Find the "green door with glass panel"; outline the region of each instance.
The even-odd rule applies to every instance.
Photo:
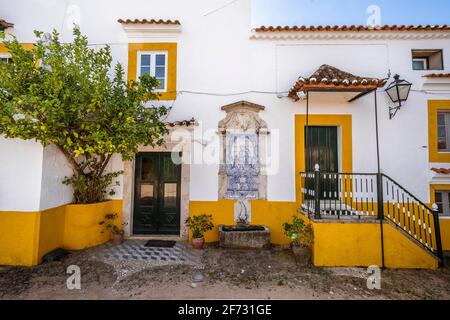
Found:
[[[306,146],[307,146],[305,154],[306,168],[308,172],[314,172],[315,165],[318,164],[322,173],[338,173],[338,128],[335,126],[310,126],[305,129],[305,135],[308,139]],[[338,180],[336,175],[326,175],[327,179],[323,179],[321,175],[320,188],[320,199],[335,199],[338,189]],[[314,181],[310,180],[308,188],[314,189]]]
[[[179,235],[180,231],[180,207],[181,165],[175,164],[172,160],[171,153],[140,153],[136,156],[135,173],[134,211],[133,220],[133,234],[138,235],[160,234],[167,235]]]

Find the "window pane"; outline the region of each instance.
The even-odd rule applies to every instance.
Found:
[[[140,74],[141,76],[146,74],[150,74],[150,67],[141,67],[141,71]]]
[[[438,137],[441,138],[445,138],[446,136],[446,130],[445,126],[439,126],[438,129]]]
[[[162,78],[157,78],[157,80],[158,80],[160,84],[157,88],[157,89],[161,90],[165,89],[165,80],[164,78],[160,79]]]
[[[442,193],[440,192],[436,192],[435,194],[435,198],[436,202],[440,202],[441,204],[442,200]]]
[[[158,67],[157,65],[156,70],[155,76],[158,78],[164,78],[165,76],[165,67]]]
[[[435,201],[438,207],[439,213],[442,214],[443,212],[442,194],[441,192],[435,192]]]
[[[154,159],[152,158],[144,158],[142,159],[141,180],[150,181],[154,180],[154,170],[155,172],[154,163]]]
[[[450,215],[450,192],[445,193],[447,194],[447,208],[446,206],[445,210],[442,211],[442,214],[446,215]],[[440,210],[439,212],[441,212]]]
[[[445,113],[441,113],[443,112],[439,113],[438,114],[438,125],[446,126],[445,125]]]
[[[165,66],[165,60],[166,56],[164,55],[156,55],[156,65],[159,66]]]
[[[413,69],[416,70],[425,70],[425,65],[424,61],[413,61]]]
[[[141,55],[141,66],[150,66],[150,55]]]
[[[445,140],[443,139],[439,139],[438,144],[438,149],[441,150],[447,150],[447,144]]]
[[[177,184],[175,183],[165,183],[164,186],[164,206],[167,207],[174,207],[176,206],[177,194]]]
[[[150,206],[153,205],[154,199],[154,188],[153,184],[141,184],[140,203],[142,205]]]

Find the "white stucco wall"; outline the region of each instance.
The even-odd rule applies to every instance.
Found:
[[[273,92],[287,92],[299,76],[309,76],[321,65],[326,63],[358,75],[384,78],[391,69],[392,75],[398,73],[413,84],[413,90],[406,105],[393,120],[389,120],[388,109],[389,102],[384,92],[378,93],[382,170],[403,185],[421,199],[428,200],[429,194],[428,130],[427,99],[450,99],[450,93],[439,95],[420,92],[424,74],[430,71],[413,71],[411,64],[411,49],[444,49],[445,73],[450,71],[450,42],[445,40],[251,40],[250,0],[240,0],[222,8],[227,0],[166,1],[154,0],[135,0],[132,5],[125,1],[73,1],[80,15],[82,32],[88,35],[90,43],[100,45],[109,42],[115,59],[127,67],[127,38],[117,18],[149,18],[180,19],[182,26],[177,38],[137,39],[129,40],[135,42],[178,42],[177,88],[180,92],[175,102],[161,102],[174,107],[167,121],[185,120],[193,117],[200,122],[204,131],[215,129],[225,113],[219,110],[221,106],[241,100],[245,100],[266,106],[266,110],[260,114],[272,131],[279,133],[279,171],[268,177],[268,199],[274,201],[295,201],[295,183],[294,114],[305,114],[306,102],[294,102],[288,98],[279,98]],[[376,172],[375,126],[373,95],[369,95],[351,104],[347,103],[342,94],[312,94],[310,104],[312,114],[353,114],[353,172]],[[53,28],[62,31],[63,40],[70,40],[70,31],[67,27],[68,8],[60,1],[17,1],[0,3],[1,17],[16,24],[14,32],[22,42],[33,42],[32,29],[49,31]],[[218,164],[191,164],[190,200],[218,200]],[[111,162],[114,170],[123,168],[119,157]],[[266,93],[237,94],[248,91],[265,91]],[[58,203],[47,198],[45,206]],[[66,200],[67,192],[62,190],[61,199]],[[121,199],[121,187],[115,197]],[[14,145],[8,145],[13,154]],[[196,142],[193,148],[200,148]],[[52,171],[44,168],[44,173]]]
[[[61,183],[67,177],[71,177],[73,173],[72,169],[65,157],[57,147],[53,145],[50,145],[45,147],[43,151],[42,174],[41,187],[40,210],[44,210],[60,206],[72,202],[72,188]]]
[[[6,139],[0,135],[0,211],[38,211],[40,204],[41,178],[42,172],[42,159],[43,149],[41,145],[33,141],[27,141],[16,139]]]

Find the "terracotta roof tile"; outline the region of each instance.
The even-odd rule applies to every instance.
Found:
[[[431,170],[436,173],[441,174],[447,175],[450,174],[450,169],[440,168],[432,168]]]
[[[119,19],[118,22],[122,24],[154,24],[159,25],[163,24],[168,25],[180,25],[180,24],[179,20],[175,20],[151,19]]]
[[[434,73],[432,74],[424,75],[424,77],[429,78],[450,78],[450,73]]]
[[[260,26],[255,29],[256,32],[322,32],[326,31],[331,32],[364,32],[369,31],[373,32],[386,31],[450,31],[450,26],[446,25],[397,25],[387,25],[375,27],[360,25],[350,25],[336,26],[327,25],[323,26]]]
[[[15,25],[13,24],[8,22],[2,19],[0,19],[0,30],[1,30],[12,27]]]
[[[375,89],[379,87],[383,87],[388,79],[381,79],[357,76],[328,65],[324,64],[308,78],[300,77],[290,91],[288,96],[297,101],[299,100],[297,92],[313,88],[327,88],[336,89],[340,88],[345,89],[345,88],[360,89]]]
[[[166,122],[166,125],[170,127],[184,126],[187,127],[194,126],[196,124],[196,120],[193,118],[190,120],[186,120],[171,122]]]

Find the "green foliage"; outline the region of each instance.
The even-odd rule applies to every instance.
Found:
[[[304,220],[297,216],[293,216],[293,220],[292,224],[288,223],[283,224],[284,233],[291,241],[292,245],[297,246],[311,247],[314,241],[314,232],[311,224],[306,224]]]
[[[139,145],[157,146],[163,144],[163,136],[168,132],[161,119],[169,113],[166,107],[145,107],[146,101],[158,99],[153,89],[158,86],[158,81],[153,77],[146,75],[136,81],[126,82],[122,64],[115,64],[114,73],[110,75],[112,60],[111,49],[107,46],[97,49],[91,48],[77,26],[73,31],[74,39],[72,43],[62,43],[57,32],[53,31],[51,39],[48,43],[41,40],[42,32],[35,32],[38,41],[32,50],[25,50],[16,38],[3,42],[12,55],[13,63],[0,63],[0,133],[8,138],[33,139],[40,142],[45,146],[52,143],[64,154],[73,168],[75,174],[63,182],[74,187],[75,203],[95,203],[103,200],[109,182],[121,173],[103,174],[113,154],[121,154],[124,160],[131,160],[137,151]]]
[[[118,172],[113,172],[107,173],[102,175],[97,178],[95,177],[88,178],[84,175],[75,175],[69,178],[66,178],[63,182],[63,184],[72,186],[74,191],[73,195],[75,203],[94,203],[99,202],[105,200],[107,195],[112,196],[116,193],[113,188],[108,189],[112,184],[114,179],[123,174],[123,170]],[[116,180],[115,185],[118,186],[121,184]]]
[[[198,239],[203,238],[205,232],[212,230],[214,228],[214,224],[212,222],[212,215],[209,215],[204,214],[200,215],[189,217],[185,220],[186,225],[189,227],[192,232],[192,236],[194,239]]]
[[[118,218],[118,214],[116,213],[110,213],[105,216],[105,220],[101,221],[98,225],[104,225],[106,230],[108,230],[113,234],[118,235],[123,234],[123,228],[121,228],[127,224],[122,224],[122,227],[118,226],[116,221]],[[100,232],[104,234],[104,231]]]

